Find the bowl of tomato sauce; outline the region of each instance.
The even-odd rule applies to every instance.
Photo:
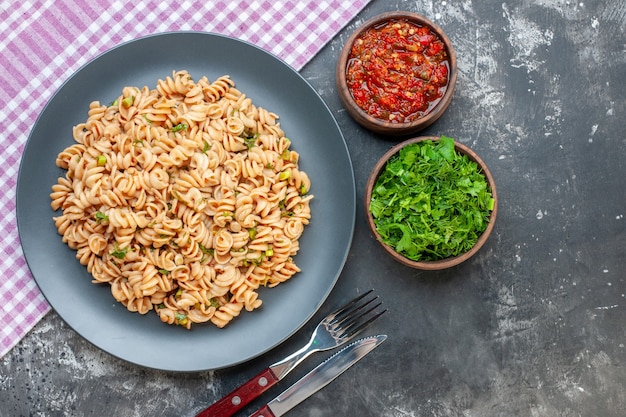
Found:
[[[440,27],[428,19],[418,14],[409,12],[388,12],[369,19],[355,31],[351,35],[346,42],[339,57],[336,70],[336,81],[339,95],[347,111],[359,124],[376,133],[392,135],[402,135],[415,133],[431,125],[445,112],[452,100],[457,78],[457,67],[456,56],[450,40]]]

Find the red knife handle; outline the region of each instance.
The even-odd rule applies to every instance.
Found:
[[[267,405],[265,405],[265,406],[249,416],[250,417],[276,417]]]
[[[261,394],[278,382],[278,379],[271,370],[267,368],[215,403],[203,411],[196,415],[196,417],[230,417]]]

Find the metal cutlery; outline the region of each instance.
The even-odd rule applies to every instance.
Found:
[[[250,415],[250,417],[280,417],[309,397],[327,385],[370,352],[388,337],[385,335],[378,335],[357,340],[341,350],[323,362],[285,391],[257,411]]]
[[[231,416],[286,376],[292,370],[311,354],[315,352],[327,350],[343,345],[361,332],[364,328],[383,314],[387,310],[377,311],[382,303],[377,301],[379,296],[373,294],[373,290],[369,290],[328,315],[316,327],[308,343],[300,349],[282,360],[273,364],[200,413],[195,417],[226,417]]]

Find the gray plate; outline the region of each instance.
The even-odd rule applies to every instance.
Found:
[[[40,289],[54,310],[80,335],[106,352],[130,362],[150,368],[175,371],[196,371],[223,368],[252,359],[278,345],[304,325],[320,307],[334,286],[345,263],[354,233],[356,200],[354,175],[348,150],[340,129],[326,105],[310,85],[293,69],[272,55],[248,43],[215,34],[187,32],[154,35],[125,43],[101,55],[77,71],[56,93],[39,116],[25,147],[20,167],[17,189],[17,220],[22,247],[29,267]],[[182,69],[187,69],[196,80],[205,75],[211,80],[228,73],[239,88],[258,105],[279,114],[283,130],[301,156],[300,166],[312,179],[312,220],[300,240],[300,250],[295,260],[302,270],[289,281],[274,288],[261,288],[262,308],[251,313],[244,312],[223,330],[209,325],[197,325],[188,331],[181,327],[164,325],[153,311],[145,316],[129,312],[112,298],[108,285],[93,285],[85,268],[75,259],[75,253],[64,244],[53,223],[49,197],[51,187],[64,172],[55,165],[56,154],[73,143],[72,126],[86,119],[90,101],[111,102],[126,85],[156,87],[156,80]]]

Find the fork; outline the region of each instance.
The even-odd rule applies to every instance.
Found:
[[[286,376],[292,370],[314,352],[328,350],[342,345],[356,336],[368,325],[386,312],[386,309],[381,311],[375,311],[383,303],[377,302],[379,296],[372,294],[374,290],[369,290],[328,315],[316,327],[308,343],[300,349],[282,360],[273,364],[200,413],[195,417],[226,417],[231,416]]]

